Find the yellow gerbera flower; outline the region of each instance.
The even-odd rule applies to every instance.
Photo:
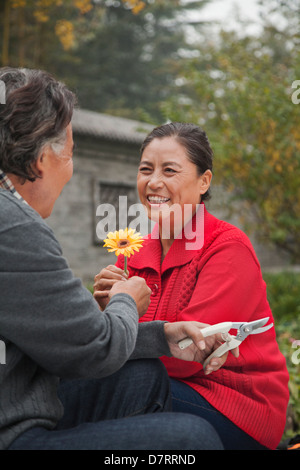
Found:
[[[115,252],[116,256],[122,254],[126,257],[130,257],[136,251],[138,252],[142,246],[143,240],[140,233],[135,233],[135,230],[131,228],[126,228],[126,229],[108,233],[107,237],[104,241],[104,247],[108,247],[108,252]]]

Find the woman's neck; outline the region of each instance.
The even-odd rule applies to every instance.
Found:
[[[174,242],[174,238],[165,239],[161,238],[160,237],[162,247],[162,251],[161,262],[163,261],[168,252],[171,247],[172,243]]]

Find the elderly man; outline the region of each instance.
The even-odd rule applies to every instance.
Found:
[[[220,440],[208,423],[197,417],[170,412],[169,382],[165,371],[157,358],[164,355],[202,362],[214,347],[216,337],[204,343],[199,323],[183,322],[172,324],[157,322],[138,324],[138,318],[148,309],[150,290],[143,279],[136,277],[115,283],[109,294],[110,300],[105,310],[101,311],[93,297],[73,275],[52,231],[45,222],[64,186],[71,179],[73,168],[73,142],[71,121],[75,99],[73,94],[63,85],[45,72],[22,69],[2,68],[0,78],[6,89],[5,104],[0,105],[0,338],[5,347],[5,363],[0,363],[0,449],[222,449]],[[179,349],[177,342],[189,335],[195,343],[183,352]],[[226,358],[219,358],[215,369],[222,365]]]

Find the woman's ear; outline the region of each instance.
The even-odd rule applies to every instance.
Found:
[[[212,174],[211,170],[206,170],[200,177],[200,193],[201,195],[206,193],[208,190],[210,186],[212,178]]]

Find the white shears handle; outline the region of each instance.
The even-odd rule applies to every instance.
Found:
[[[230,350],[233,349],[241,344],[241,341],[232,336],[228,334],[229,330],[236,326],[231,322],[224,322],[206,327],[201,330],[203,337],[207,337],[219,333],[227,334],[227,338],[224,337],[225,342],[218,348],[207,358],[203,364],[203,368],[205,368],[213,357],[220,357]],[[183,350],[193,343],[193,340],[190,338],[185,338],[178,343],[179,347]]]
[[[230,337],[230,335],[229,334],[230,339],[228,340],[219,347],[209,356],[208,356],[203,364],[203,368],[205,369],[208,364],[211,360],[212,358],[216,357],[220,357],[222,356],[229,351],[237,347],[241,344],[241,341],[236,339],[235,337]]]
[[[207,337],[217,333],[228,333],[231,328],[232,328],[233,323],[231,322],[225,322],[217,324],[206,327],[201,330],[203,337]],[[193,340],[190,338],[186,338],[178,342],[178,344],[179,348],[183,350],[193,343]]]

